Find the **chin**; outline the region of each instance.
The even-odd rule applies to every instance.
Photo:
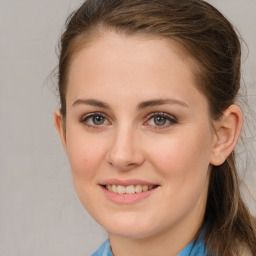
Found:
[[[149,227],[145,228],[140,228],[136,227],[132,228],[131,227],[127,228],[120,227],[116,227],[113,229],[106,229],[109,234],[113,235],[130,239],[145,239],[150,237],[154,235],[154,232],[151,230],[149,230]]]
[[[154,235],[159,231],[156,227],[152,226],[153,221],[143,221],[139,218],[134,219],[130,216],[127,218],[123,217],[122,219],[114,219],[101,223],[99,222],[107,231],[109,234],[117,236],[124,237],[131,239],[144,239]]]

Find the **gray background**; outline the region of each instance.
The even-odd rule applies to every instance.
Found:
[[[53,111],[59,105],[55,88],[56,80],[47,78],[57,63],[56,47],[66,16],[83,1],[75,0],[0,0],[0,256],[85,256],[90,254],[103,240],[106,236],[106,232],[91,219],[81,205],[74,191],[69,170],[69,165],[54,127],[53,122]],[[243,48],[243,82],[247,87],[248,101],[254,111],[256,110],[256,11],[256,0],[208,0],[222,11],[233,23],[237,27],[248,46]],[[249,193],[256,197],[256,161],[255,156],[256,144],[252,137],[255,133],[255,115],[245,107],[247,121],[244,144],[238,148],[241,173],[249,190],[244,189],[245,197],[251,209],[255,213],[256,205]],[[246,105],[242,96],[241,104]]]

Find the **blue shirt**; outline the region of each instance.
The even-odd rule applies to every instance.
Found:
[[[192,242],[185,247],[177,256],[206,256],[207,254],[207,252],[204,247],[204,243],[202,240],[198,240],[196,243]],[[100,247],[97,251],[96,251],[90,256],[113,256],[110,245],[109,240],[106,240]]]

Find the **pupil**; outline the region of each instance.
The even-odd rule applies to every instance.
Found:
[[[104,117],[100,116],[94,116],[93,119],[93,123],[96,125],[100,125],[104,123]]]
[[[162,126],[166,124],[166,119],[167,118],[163,117],[157,116],[159,117],[155,117],[154,120],[156,125],[158,126]]]

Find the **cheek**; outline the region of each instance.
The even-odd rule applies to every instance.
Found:
[[[209,161],[210,143],[207,131],[205,133],[201,130],[200,136],[196,130],[191,135],[188,132],[174,136],[169,136],[169,138],[155,140],[154,147],[148,147],[148,154],[152,164],[162,178],[163,188],[164,193],[169,198],[168,203],[165,201],[163,206],[166,212],[175,219],[179,218],[192,211],[195,207],[201,215],[203,211],[207,193],[209,174]],[[173,205],[175,205],[175,209],[173,209]]]
[[[100,163],[103,156],[104,158],[104,147],[99,139],[95,141],[94,136],[86,135],[83,131],[77,130],[75,131],[70,131],[70,133],[67,133],[67,152],[70,163],[72,174],[75,182],[81,181],[84,182],[90,182],[95,174],[95,169],[96,171]]]
[[[159,138],[154,140],[154,147],[148,145],[148,155],[150,155],[149,159],[151,159],[152,163],[155,167],[163,176],[167,177],[171,176],[172,180],[176,177],[178,179],[196,179],[196,174],[206,176],[209,164],[210,148],[210,137],[208,131],[201,130],[200,133],[195,129],[194,131],[190,129],[190,131],[185,131],[179,134],[167,136],[163,139]]]

